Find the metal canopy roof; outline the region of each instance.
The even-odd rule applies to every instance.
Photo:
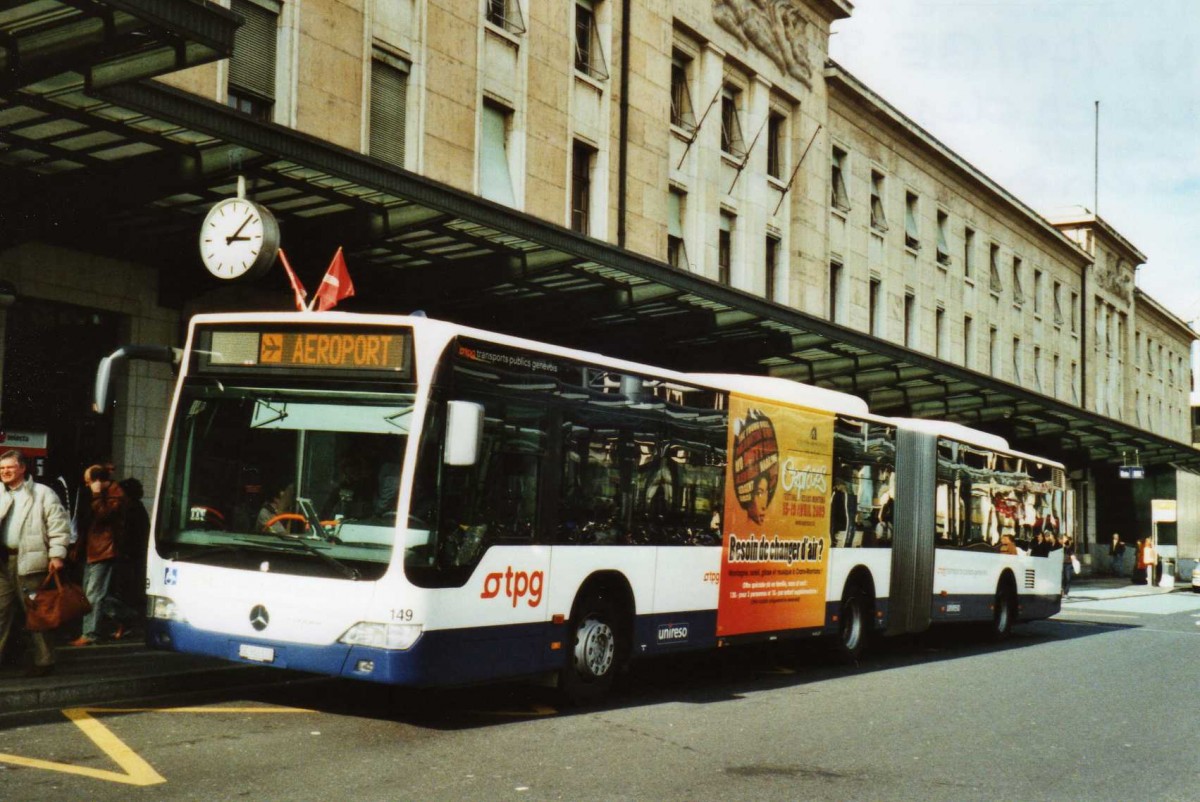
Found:
[[[0,93],[0,178],[9,189],[0,196],[0,236],[9,244],[38,239],[157,264],[165,284],[187,295],[214,289],[199,265],[195,236],[210,204],[234,193],[238,173],[247,176],[250,197],[270,207],[279,220],[285,247],[308,286],[314,287],[336,246],[343,245],[358,292],[342,308],[363,311],[422,309],[435,316],[685,370],[770,373],[862,396],[878,414],[953,420],[1005,436],[1016,447],[1077,465],[1088,460],[1114,462],[1136,450],[1143,465],[1170,463],[1200,471],[1200,450],[713,282],[283,127],[260,123],[221,105],[147,81],[100,87],[40,80],[38,84]],[[291,302],[286,280],[274,273],[261,281],[256,304],[285,308]],[[109,6],[191,6],[191,3],[105,3]],[[96,3],[45,3],[66,9]]]
[[[213,4],[179,0],[19,0],[6,3],[0,13],[0,93],[22,88],[39,94],[77,84],[93,87],[152,76],[226,57],[232,52],[234,30],[240,23],[240,17]]]

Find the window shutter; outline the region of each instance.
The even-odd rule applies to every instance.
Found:
[[[264,99],[274,99],[275,83],[277,14],[249,0],[233,0],[232,10],[246,20],[235,32],[234,51],[229,64],[229,84]]]
[[[499,107],[484,102],[482,109],[482,139],[480,157],[480,194],[488,199],[511,206],[515,206],[515,196],[508,159],[507,144],[507,113]]]
[[[387,162],[403,167],[405,163],[405,151],[407,71],[375,58],[372,62],[370,154]]]

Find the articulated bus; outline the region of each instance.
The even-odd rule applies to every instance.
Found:
[[[584,701],[602,695],[629,660],[757,640],[825,636],[845,656],[855,659],[872,636],[919,632],[941,622],[978,621],[1002,638],[1016,621],[1050,617],[1060,609],[1062,552],[1035,548],[1033,538],[1070,531],[1070,501],[1063,465],[1012,450],[998,437],[953,424],[877,417],[856,397],[776,378],[674,372],[424,318],[327,312],[201,315],[190,326],[162,455],[148,568],[148,641],[157,648],[410,687],[452,685],[528,676],[554,677],[569,699]]]

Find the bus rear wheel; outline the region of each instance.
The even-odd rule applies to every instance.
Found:
[[[871,607],[869,598],[859,584],[852,584],[845,591],[840,605],[836,651],[839,660],[849,663],[856,663],[861,657],[866,649],[869,633]]]
[[[559,689],[569,703],[579,705],[591,703],[603,697],[611,688],[617,671],[622,650],[622,636],[615,606],[605,594],[594,591],[580,598],[570,624],[570,637],[566,665],[559,671]]]
[[[997,590],[993,607],[993,618],[989,633],[993,639],[998,641],[1008,638],[1011,633],[1016,613],[1015,604],[1015,595],[1009,583],[1002,583]]]

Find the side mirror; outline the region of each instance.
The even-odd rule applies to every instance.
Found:
[[[180,365],[182,360],[182,350],[166,346],[127,345],[120,348],[99,361],[94,387],[93,411],[102,414],[107,411],[109,388],[113,366],[127,360],[140,360],[166,363],[176,367]]]
[[[448,401],[447,406],[447,413],[443,461],[448,466],[470,466],[477,463],[482,439],[484,420],[484,407],[478,403],[462,401]]]

